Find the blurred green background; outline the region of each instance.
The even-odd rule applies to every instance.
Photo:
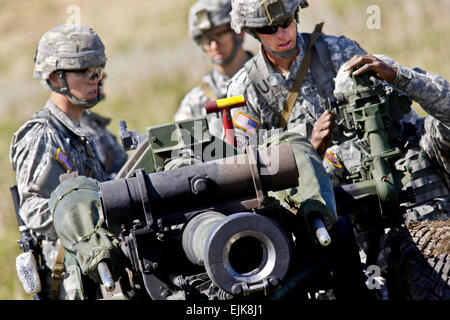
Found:
[[[41,87],[39,81],[32,78],[33,60],[37,43],[43,33],[58,24],[72,22],[79,17],[81,24],[92,26],[104,41],[108,58],[106,69],[108,76],[105,85],[106,100],[100,103],[94,110],[112,119],[109,129],[117,135],[119,120],[126,119],[129,129],[145,133],[145,127],[171,121],[181,99],[199,80],[210,67],[208,59],[188,36],[187,21],[188,8],[196,1],[190,0],[112,0],[108,1],[66,0],[0,0],[0,155],[0,251],[0,300],[31,299],[23,290],[15,271],[15,258],[20,251],[16,241],[19,237],[14,211],[8,187],[15,184],[15,175],[9,163],[9,147],[12,135],[38,108],[42,108],[50,92]],[[320,0],[309,0],[310,7],[301,13],[299,31],[310,32],[317,20],[325,20],[324,32],[333,35],[344,35],[356,41],[368,52],[386,54],[402,65],[410,67],[418,66],[426,70],[438,73],[450,80],[450,0],[444,0]],[[255,53],[258,47],[254,39],[246,38],[245,47]],[[415,108],[423,115],[423,111],[415,104]],[[380,24],[375,20],[379,12]]]

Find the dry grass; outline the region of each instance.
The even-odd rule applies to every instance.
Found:
[[[16,279],[14,260],[19,251],[16,241],[18,234],[8,187],[16,182],[9,164],[8,154],[10,139],[15,130],[45,103],[48,92],[42,90],[38,81],[32,79],[33,59],[37,42],[44,32],[57,24],[66,22],[70,15],[66,11],[70,5],[77,5],[81,10],[81,23],[93,27],[105,43],[108,57],[106,91],[108,98],[96,107],[97,111],[112,118],[111,131],[117,132],[117,122],[123,119],[127,120],[129,129],[144,132],[147,126],[170,121],[182,97],[200,78],[209,67],[209,63],[187,35],[187,10],[194,0],[113,0],[109,1],[65,0],[18,1],[2,0],[0,4],[0,37],[2,41],[0,49],[0,145],[2,174],[0,182],[0,299],[29,299]],[[312,31],[315,20],[322,19],[326,21],[324,32],[339,35],[343,34],[359,42],[368,52],[386,54],[405,66],[418,66],[442,75],[450,80],[450,62],[448,58],[450,19],[450,2],[446,0],[381,0],[377,1],[353,0],[310,1],[310,7],[301,14],[301,31]],[[377,4],[381,11],[381,30],[369,30],[365,24],[369,16],[366,12],[367,6]],[[246,40],[247,45],[254,49],[254,42]]]

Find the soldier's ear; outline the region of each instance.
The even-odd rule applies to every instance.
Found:
[[[50,85],[56,88],[61,88],[62,86],[61,78],[58,76],[56,72],[52,72],[49,77]]]

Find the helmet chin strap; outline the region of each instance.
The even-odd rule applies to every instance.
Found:
[[[298,44],[291,49],[287,51],[283,52],[276,52],[272,50],[269,49],[268,51],[272,54],[280,58],[289,58],[296,54],[298,48]]]
[[[235,58],[239,49],[241,46],[243,42],[243,40],[239,39],[239,35],[233,32],[233,48],[231,53],[229,57],[224,59],[211,59],[212,64],[226,65],[232,62]]]
[[[97,97],[93,99],[80,99],[71,94],[68,87],[64,71],[56,70],[57,75],[61,80],[61,88],[57,88],[51,85],[50,81],[47,80],[48,85],[50,86],[51,90],[61,94],[65,96],[70,102],[77,106],[85,109],[89,109],[95,106],[98,102],[105,97],[101,94],[101,88],[102,84],[101,81],[98,82]]]

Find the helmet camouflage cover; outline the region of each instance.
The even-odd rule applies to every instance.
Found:
[[[296,11],[299,7],[304,8],[308,7],[308,2],[305,0],[232,0],[231,22],[231,26],[234,31],[238,33],[241,32],[242,28],[256,28],[276,25],[282,23],[285,19]]]
[[[231,0],[199,0],[190,8],[189,15],[189,35],[196,41],[206,32],[222,25],[230,23]]]
[[[66,70],[83,69],[98,66],[104,66],[106,62],[105,48],[100,38],[92,28],[86,26],[71,24],[61,24],[49,30],[43,35],[38,44],[35,58],[34,77],[44,80],[48,80],[51,73],[57,70]]]

